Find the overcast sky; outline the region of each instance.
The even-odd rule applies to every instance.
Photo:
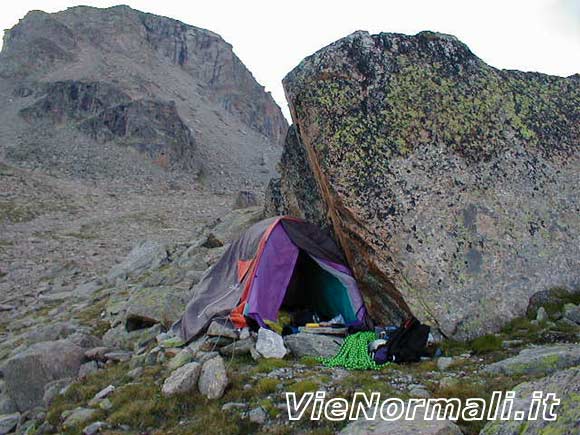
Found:
[[[280,80],[305,57],[322,47],[356,30],[367,30],[373,33],[384,31],[413,34],[423,30],[430,30],[453,34],[467,44],[476,55],[495,67],[540,72],[563,76],[580,72],[580,0],[347,0],[294,0],[288,1],[266,0],[192,0],[186,1],[164,0],[121,0],[117,1],[95,0],[20,0],[3,2],[0,6],[0,29],[12,28],[29,10],[38,9],[51,13],[79,4],[105,7],[123,3],[140,10],[174,18],[218,33],[233,46],[234,50],[260,83],[266,86],[287,115],[287,108]]]

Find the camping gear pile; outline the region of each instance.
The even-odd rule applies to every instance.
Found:
[[[266,328],[282,336],[299,333],[318,334],[333,336],[347,336],[341,348],[334,357],[320,361],[328,367],[342,366],[351,369],[379,369],[387,363],[418,361],[424,353],[429,335],[429,327],[421,324],[414,318],[407,319],[399,328],[392,326],[375,329],[368,315],[355,279],[341,251],[330,236],[314,225],[299,219],[286,216],[267,219],[256,223],[229,246],[221,258],[204,276],[198,284],[182,317],[171,329],[185,341],[190,341],[206,330],[213,319],[225,319],[233,329],[249,328],[255,330]]]

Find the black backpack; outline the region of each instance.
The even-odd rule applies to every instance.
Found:
[[[380,364],[387,362],[417,362],[425,352],[430,330],[429,326],[421,324],[416,318],[412,317],[403,322],[399,328],[390,336],[386,343],[378,348],[374,355],[374,361]]]

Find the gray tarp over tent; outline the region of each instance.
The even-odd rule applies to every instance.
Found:
[[[257,222],[231,244],[218,262],[206,273],[198,285],[182,317],[172,328],[185,340],[191,340],[208,326],[211,320],[217,318],[229,318],[236,327],[244,327],[248,318],[263,326],[265,320],[276,321],[278,312],[284,303],[302,303],[328,316],[341,314],[348,323],[363,321],[366,313],[360,292],[340,250],[331,237],[315,226],[299,219],[288,217],[276,217]]]

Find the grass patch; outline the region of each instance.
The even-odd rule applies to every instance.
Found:
[[[279,383],[278,379],[265,377],[259,380],[256,384],[254,388],[255,392],[259,394],[266,395],[275,392]]]
[[[303,380],[294,383],[287,386],[286,391],[295,393],[300,396],[307,392],[313,392],[317,390],[319,386],[319,383],[312,380]]]
[[[471,347],[473,351],[477,354],[481,354],[493,352],[501,350],[503,341],[500,337],[492,334],[487,334],[489,335],[484,335],[475,339],[471,343]]]
[[[299,359],[299,361],[300,363],[308,367],[313,367],[318,366],[321,364],[320,363],[316,357],[306,356],[304,356]]]
[[[254,370],[257,373],[266,373],[270,372],[275,369],[287,367],[290,365],[290,361],[282,359],[269,358],[264,358],[259,360]]]

